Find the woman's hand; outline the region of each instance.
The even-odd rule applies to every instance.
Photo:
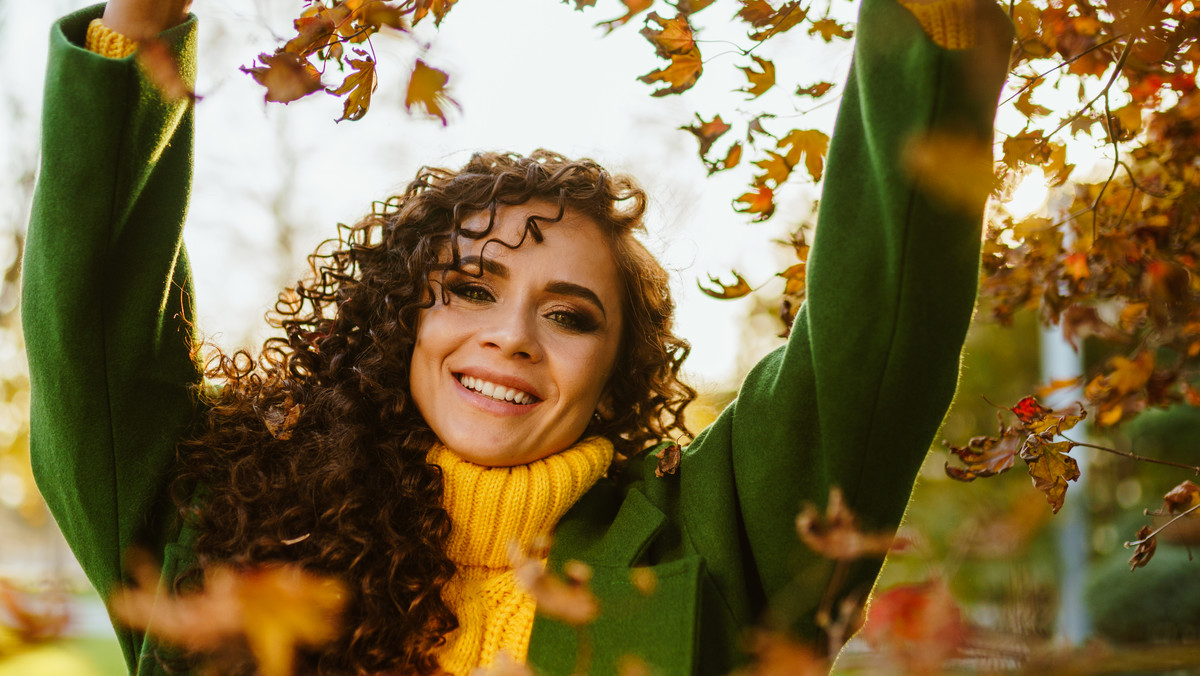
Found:
[[[109,29],[133,40],[149,38],[185,21],[188,15],[191,0],[110,0],[106,6],[102,20]]]

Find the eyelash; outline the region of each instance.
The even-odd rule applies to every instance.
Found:
[[[545,316],[560,327],[568,331],[576,333],[588,333],[594,331],[599,323],[588,313],[568,308],[566,309],[555,309],[549,312]],[[458,281],[447,283],[446,288],[453,295],[473,303],[485,303],[494,302],[495,298],[489,289],[484,285],[473,282]]]

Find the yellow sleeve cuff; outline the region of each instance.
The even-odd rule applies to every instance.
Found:
[[[974,0],[938,0],[929,3],[900,1],[901,4],[915,16],[930,39],[938,45],[946,49],[968,49],[975,45],[976,32],[975,17],[976,9]]]
[[[123,35],[112,30],[103,24],[102,20],[98,18],[92,20],[88,27],[85,44],[87,49],[100,55],[111,58],[124,58],[135,52],[137,48],[137,43]]]

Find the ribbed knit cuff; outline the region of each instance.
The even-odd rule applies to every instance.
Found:
[[[975,0],[940,0],[930,3],[908,2],[900,0],[901,4],[915,16],[930,39],[938,45],[946,49],[956,50],[972,48],[975,44],[976,40]]]
[[[85,44],[87,49],[102,56],[119,59],[124,58],[134,53],[137,48],[137,43],[123,35],[112,30],[105,25],[100,18],[92,20],[88,27]]]

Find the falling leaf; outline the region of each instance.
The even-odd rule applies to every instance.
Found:
[[[415,25],[424,17],[431,14],[434,18],[435,25],[439,25],[451,8],[455,4],[456,0],[415,0],[412,23]]]
[[[655,456],[658,460],[655,470],[655,475],[660,478],[666,475],[672,475],[677,472],[681,458],[681,449],[679,445],[671,443],[663,447]],[[739,283],[744,284],[744,280],[738,277]],[[711,294],[701,286],[701,290]],[[716,280],[710,277],[717,284]]]
[[[150,81],[155,84],[166,99],[172,101],[183,99],[198,100],[193,90],[181,77],[178,64],[170,50],[162,40],[151,38],[138,42],[137,60],[140,67]]]
[[[750,635],[747,652],[752,656],[752,662],[744,668],[734,672],[734,676],[826,676],[830,670],[830,665],[819,652],[778,631],[755,630]]]
[[[801,85],[794,93],[798,96],[808,96],[814,98],[819,98],[825,95],[835,84],[831,82],[822,81],[806,87]]]
[[[65,595],[57,591],[40,593],[36,595],[24,593],[8,580],[0,577],[0,618],[5,619],[0,625],[0,639],[3,639],[3,630],[11,627],[14,631],[19,643],[27,646],[54,640],[60,638],[70,622],[71,616],[69,602]],[[0,663],[4,657],[3,641],[0,641]]]
[[[736,142],[730,146],[724,159],[709,165],[709,175],[715,172],[732,168],[738,165],[742,156],[743,148],[741,142]]]
[[[1147,565],[1155,553],[1157,544],[1157,537],[1151,534],[1154,532],[1150,526],[1143,526],[1137,532],[1135,539],[1138,543],[1132,556],[1129,561],[1131,572],[1137,568]],[[1132,543],[1126,543],[1127,548]]]
[[[808,31],[809,35],[818,35],[828,43],[835,38],[849,39],[854,33],[841,24],[834,20],[829,18],[823,18],[813,22]]]
[[[318,72],[309,62],[292,53],[279,52],[273,55],[261,54],[258,58],[263,65],[255,67],[240,67],[242,71],[251,75],[256,81],[268,89],[264,100],[272,102],[287,103],[323,89]]]
[[[897,673],[914,674],[942,673],[945,662],[955,656],[968,637],[968,631],[959,608],[945,583],[940,578],[920,583],[900,585],[873,593],[866,622],[861,632],[862,637],[879,651],[886,664],[894,666]]]
[[[1164,495],[1165,506],[1170,514],[1179,514],[1200,506],[1200,487],[1188,479],[1173,488]],[[1190,516],[1194,516],[1198,512],[1193,512]]]
[[[377,81],[374,61],[368,57],[364,59],[350,59],[348,62],[354,71],[346,77],[342,85],[329,93],[338,96],[345,96],[343,115],[337,121],[346,120],[355,121],[361,119],[369,109],[371,96],[375,88]]]
[[[776,11],[769,3],[764,0],[740,0],[742,7],[737,13],[737,17],[755,27],[761,27],[769,24],[774,16]]]
[[[821,516],[815,506],[810,503],[805,504],[796,520],[796,528],[802,542],[824,557],[837,560],[852,560],[867,557],[883,557],[894,542],[894,533],[865,533],[859,530],[856,516],[844,502],[840,489],[835,487],[830,490],[825,516]]]
[[[712,120],[705,122],[697,113],[696,118],[699,123],[679,128],[693,134],[698,140],[700,144],[700,155],[702,159],[706,156],[714,142],[729,130],[731,126],[724,122],[718,114]]]
[[[418,59],[415,64],[408,87],[405,100],[405,108],[411,111],[414,105],[420,106],[428,115],[439,118],[442,122],[443,126],[447,124],[446,113],[446,107],[450,105],[459,106],[456,102],[447,95],[445,88],[448,81],[448,75],[444,72],[430,67]]]
[[[975,214],[996,186],[990,146],[969,135],[939,132],[915,136],[907,142],[903,150],[902,165],[915,184],[943,204]]]
[[[622,0],[622,4],[626,7],[626,13],[622,16],[616,19],[602,22],[597,25],[610,32],[616,28],[627,23],[637,15],[649,8],[653,5],[653,0]]]
[[[787,161],[793,166],[798,166],[802,159],[809,174],[814,181],[820,181],[823,173],[824,161],[829,146],[829,136],[820,131],[816,130],[793,130],[777,142],[777,147],[781,148],[790,147],[786,154]]]
[[[1067,441],[1049,443],[1026,443],[1020,454],[1027,464],[1035,487],[1046,495],[1054,513],[1058,513],[1063,504],[1068,481],[1076,481],[1080,475],[1077,463],[1067,452],[1072,448],[1073,444]],[[1030,442],[1039,438],[1035,436],[1029,436]]]
[[[709,278],[711,284],[715,285],[715,288],[707,288],[698,282],[698,286],[702,292],[711,297],[721,299],[732,299],[744,296],[752,292],[753,290],[743,277],[735,271],[731,272],[735,278],[735,283],[731,285],[721,282],[719,278],[710,275]]]
[[[316,576],[295,565],[278,565],[239,569],[221,566],[204,570],[204,589],[199,592],[166,597],[160,593],[160,583],[154,566],[143,559],[133,565],[132,572],[138,587],[118,590],[109,601],[113,613],[125,624],[137,630],[149,631],[161,642],[199,654],[221,648],[240,635],[244,638],[258,665],[261,676],[290,676],[296,647],[320,647],[337,637],[339,630],[339,617],[346,598],[344,586],[332,578]]]
[[[751,57],[760,70],[754,70],[753,66],[740,68],[745,72],[750,85],[742,90],[750,99],[757,98],[774,86],[775,82],[775,67],[773,62],[751,54]]]
[[[1001,424],[999,437],[979,436],[970,439],[966,447],[958,447],[947,444],[949,452],[957,456],[967,467],[961,468],[952,466],[947,462],[944,467],[947,475],[959,481],[971,481],[979,477],[995,476],[1012,468],[1024,442],[1026,435],[1019,430]]]
[[[703,66],[699,49],[694,46],[690,52],[683,54],[673,54],[670,58],[671,62],[668,66],[658,69],[639,77],[639,80],[647,84],[661,82],[667,85],[652,92],[652,96],[664,96],[670,94],[677,94],[692,88],[702,73]]]
[[[768,156],[764,159],[753,163],[765,172],[755,178],[756,182],[762,184],[771,181],[776,189],[786,181],[792,172],[793,166],[783,155],[770,151],[766,151]]]
[[[582,626],[591,623],[599,615],[599,603],[588,587],[590,568],[578,561],[569,561],[564,567],[564,574],[569,578],[565,581],[547,571],[542,561],[529,557],[514,544],[509,549],[509,558],[519,586],[533,596],[537,603],[537,612],[574,626]]]
[[[658,57],[668,59],[673,55],[685,55],[691,53],[695,47],[694,33],[685,15],[678,15],[671,19],[665,19],[659,16],[655,11],[648,15],[645,26],[640,32],[655,48]],[[657,23],[659,28],[655,29],[651,26],[651,22]]]
[[[734,201],[747,205],[743,208],[734,208],[740,213],[752,213],[759,214],[755,220],[762,221],[768,219],[775,211],[774,192],[769,186],[759,184],[753,192],[747,192]]]
[[[774,36],[787,31],[803,22],[807,16],[807,10],[801,8],[798,0],[793,0],[782,5],[769,17],[764,19],[759,18],[757,24],[751,24],[760,29],[749,34],[751,40],[762,42]]]
[[[324,9],[314,16],[302,16],[293,22],[294,28],[297,32],[297,36],[288,41],[283,47],[283,51],[295,54],[301,57],[337,42],[336,25],[330,13]]]

